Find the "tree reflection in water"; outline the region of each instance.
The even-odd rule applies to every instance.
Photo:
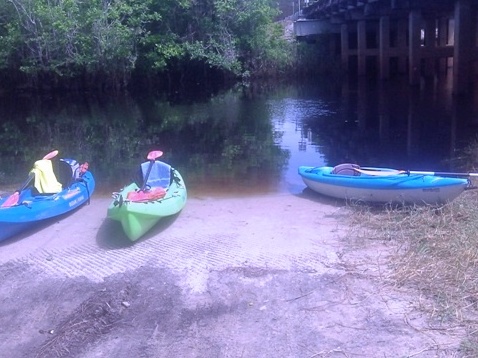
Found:
[[[13,109],[2,115],[2,130],[0,137],[3,144],[0,158],[2,165],[0,180],[3,185],[19,182],[23,179],[34,161],[53,148],[59,149],[60,155],[90,161],[91,169],[97,179],[99,192],[109,193],[127,183],[149,150],[157,148],[164,152],[162,159],[180,170],[191,189],[213,187],[219,190],[247,191],[257,186],[261,187],[274,186],[280,176],[280,172],[287,159],[287,151],[282,150],[275,140],[273,129],[266,106],[246,101],[235,91],[229,91],[203,101],[183,103],[172,103],[162,98],[147,97],[136,100],[130,97],[90,98],[65,97],[51,98],[15,98]],[[0,106],[6,112],[7,105]]]
[[[334,165],[344,162],[355,162],[361,165],[393,167],[416,170],[447,171],[454,168],[453,156],[475,138],[478,119],[478,98],[453,99],[446,87],[435,83],[412,89],[402,81],[380,83],[367,81],[351,82],[313,79],[312,83],[264,85],[234,88],[213,93],[205,91],[171,95],[117,96],[96,97],[92,96],[0,97],[0,165],[0,186],[22,183],[34,161],[53,149],[58,149],[61,156],[89,161],[98,185],[97,193],[108,194],[119,189],[133,178],[134,172],[149,150],[160,149],[165,153],[162,159],[176,167],[182,174],[191,192],[241,195],[282,191],[286,182],[287,189],[301,190],[303,185],[296,171],[299,165]]]

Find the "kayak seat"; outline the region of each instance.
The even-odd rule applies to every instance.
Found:
[[[58,180],[62,185],[64,189],[69,187],[74,181],[75,180],[74,175],[74,170],[73,165],[77,165],[75,166],[78,167],[78,163],[77,162],[73,160],[64,159],[60,159],[57,166],[56,171],[57,176]],[[69,162],[73,161],[74,163],[69,164],[71,163]]]
[[[348,163],[344,163],[336,166],[335,166],[331,172],[331,174],[345,175],[352,176],[360,176],[361,173],[354,169],[360,169],[360,166],[355,164]]]
[[[155,161],[151,169],[151,171],[146,183],[146,186],[151,188],[156,187],[168,188],[171,183],[171,166],[163,162],[159,161]],[[150,164],[150,162],[145,162],[141,164],[142,182],[143,184],[147,174]]]

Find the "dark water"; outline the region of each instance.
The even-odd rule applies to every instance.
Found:
[[[296,171],[299,165],[320,166],[351,162],[369,166],[384,166],[402,169],[442,171],[455,170],[460,163],[457,158],[478,132],[478,100],[474,94],[465,99],[453,98],[445,78],[443,82],[431,81],[411,89],[405,81],[379,83],[375,81],[343,82],[328,81],[309,83],[239,87],[216,93],[170,94],[146,95],[135,98],[126,96],[84,97],[74,96],[36,97],[20,96],[0,98],[0,165],[0,185],[15,185],[23,180],[34,161],[54,149],[58,149],[61,157],[70,157],[90,163],[90,169],[97,179],[98,193],[107,195],[119,189],[131,179],[136,168],[150,150],[161,149],[164,153],[163,160],[173,165],[182,173],[191,194],[206,195],[240,195],[277,192],[301,193],[304,186]]]

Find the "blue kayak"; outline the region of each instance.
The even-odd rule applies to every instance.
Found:
[[[342,164],[335,167],[326,166],[320,167],[301,166],[298,171],[304,182],[309,188],[323,195],[346,200],[383,203],[432,204],[441,204],[452,201],[462,193],[469,185],[469,179],[431,175],[417,174],[385,168],[361,168],[357,165],[347,164]]]
[[[0,199],[0,242],[49,219],[57,217],[73,210],[88,202],[95,188],[95,181],[93,175],[87,169],[87,163],[80,166],[74,159],[61,159],[58,164],[58,169],[54,172],[50,159],[43,159],[36,162],[26,182],[21,189]]]

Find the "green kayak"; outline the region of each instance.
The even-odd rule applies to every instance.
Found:
[[[119,193],[113,193],[113,200],[110,204],[107,211],[107,217],[120,222],[127,237],[132,241],[136,241],[157,224],[160,219],[179,213],[185,205],[187,198],[187,191],[182,177],[179,172],[168,164],[157,160],[153,157],[163,154],[159,151],[155,151],[148,155],[149,162],[146,162],[141,165],[142,183],[133,182],[126,186]]]

